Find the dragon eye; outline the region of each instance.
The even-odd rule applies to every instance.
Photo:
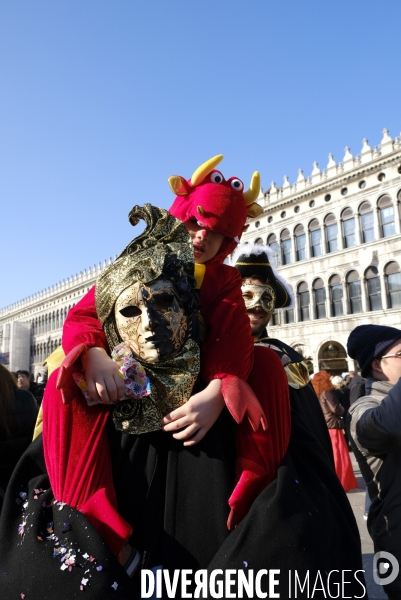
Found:
[[[241,191],[244,189],[244,185],[241,180],[235,178],[230,181],[231,185],[232,188],[237,191]]]
[[[222,174],[220,172],[216,171],[212,173],[210,178],[212,183],[218,183],[218,184],[222,183],[224,179]]]

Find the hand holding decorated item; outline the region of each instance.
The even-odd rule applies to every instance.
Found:
[[[125,386],[125,397],[117,399],[117,402],[125,398],[141,398],[150,394],[150,385],[144,367],[135,360],[132,352],[127,344],[121,343],[112,350],[112,359],[120,366],[119,373],[120,377],[124,380]],[[92,399],[91,395],[87,390],[87,383],[82,372],[72,373],[75,382],[81,390],[89,406],[104,403],[99,400]]]

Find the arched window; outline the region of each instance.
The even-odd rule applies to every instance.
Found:
[[[349,272],[346,279],[347,283],[348,295],[351,315],[352,314],[362,313],[362,304],[361,283],[357,271],[354,270]]]
[[[351,208],[346,208],[342,213],[341,217],[342,219],[344,246],[346,248],[352,247],[356,245],[355,222],[355,218],[353,212]]]
[[[260,238],[257,238],[254,242],[255,245],[263,245],[263,239],[259,237]]]
[[[288,229],[284,229],[281,235],[282,262],[283,266],[284,265],[292,263],[292,249],[291,247],[292,243],[290,233]]]
[[[340,277],[339,275],[335,275],[330,278],[329,285],[330,283],[331,307],[331,312],[332,316],[341,316],[344,314],[343,309],[343,288]]]
[[[372,207],[369,202],[366,201],[362,203],[359,209],[361,224],[361,229],[362,233],[363,243],[374,241],[375,237],[374,232],[374,219]]]
[[[375,266],[371,266],[366,270],[365,274],[367,290],[367,293],[369,301],[369,310],[373,311],[382,309],[381,288],[380,283],[380,279],[377,268]]]
[[[297,261],[306,260],[306,237],[303,225],[298,225],[295,229],[294,233],[295,233],[296,259]]]
[[[309,225],[310,240],[311,252],[311,256],[316,257],[321,255],[322,253],[321,230],[318,219],[313,219]]]
[[[288,324],[293,323],[294,323],[294,309],[292,308],[288,308],[283,311],[284,315],[284,323]],[[291,286],[287,284],[291,292],[291,294],[293,294],[293,290]]]
[[[382,237],[387,237],[395,234],[395,223],[394,208],[391,199],[388,195],[385,195],[380,198],[378,202],[379,214],[379,220],[381,229],[381,233]]]
[[[389,308],[401,308],[401,275],[399,266],[397,262],[391,262],[386,266],[385,270],[387,290],[389,302]]]
[[[325,225],[326,236],[326,240],[327,252],[334,252],[338,250],[338,228],[336,220],[334,214],[330,213],[332,214],[327,215],[324,221]]]
[[[313,286],[314,299],[315,307],[315,314],[317,319],[326,318],[326,292],[323,281],[320,277],[314,281]]]
[[[281,264],[280,257],[280,248],[275,234],[270,234],[267,240],[267,243],[271,250],[273,255],[273,258],[275,262],[275,266],[279,266]]]
[[[307,282],[303,282],[298,285],[299,309],[299,321],[306,321],[310,320],[310,297]]]

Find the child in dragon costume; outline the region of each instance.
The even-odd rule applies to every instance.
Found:
[[[235,421],[236,452],[235,471],[228,477],[216,472],[216,481],[224,481],[214,506],[206,502],[216,519],[207,527],[219,531],[215,545],[200,541],[191,526],[184,534],[184,520],[169,537],[176,539],[175,552],[165,551],[159,562],[165,566],[171,553],[182,556],[173,566],[188,564],[206,566],[225,537],[241,521],[260,492],[274,479],[288,444],[290,426],[288,391],[281,365],[272,351],[269,358],[274,377],[267,379],[265,369],[260,369],[259,349],[254,347],[241,292],[241,278],[236,270],[224,264],[224,260],[235,248],[244,229],[247,216],[256,216],[262,209],[255,203],[260,187],[259,174],[254,174],[249,191],[244,192],[243,182],[235,176],[226,181],[221,173],[214,168],[222,159],[221,154],[201,166],[188,181],[178,176],[170,177],[169,184],[177,196],[169,213],[184,223],[193,241],[195,257],[195,275],[201,295],[201,316],[204,324],[201,348],[200,377],[203,389],[179,407],[165,414],[156,427],[164,429],[163,442],[157,439],[159,467],[165,452],[159,446],[172,434],[175,453],[182,440],[191,459],[183,469],[177,468],[178,480],[185,488],[187,480],[181,472],[202,471],[197,446],[190,455],[189,448],[199,443],[210,444],[211,432],[219,428],[221,440]],[[122,475],[121,466],[125,459],[134,463],[138,472],[137,456],[142,452],[148,454],[142,465],[143,471],[149,468],[149,442],[133,428],[128,440],[114,442],[114,432],[108,432],[113,456],[117,456],[121,475],[114,477],[118,498],[118,509],[113,487],[108,445],[104,438],[109,406],[86,408],[82,405],[78,418],[74,413],[74,400],[69,405],[71,413],[54,434],[58,409],[44,407],[44,424],[43,435],[46,464],[55,497],[83,511],[117,553],[134,528],[135,543],[150,556],[149,545],[153,547],[153,564],[158,564],[161,551],[157,533],[152,542],[144,541],[146,535],[138,524],[145,513],[152,511],[152,481],[146,484],[147,507],[132,508],[127,501],[127,474]],[[58,375],[57,385],[66,403],[79,393],[71,384],[71,373],[84,345],[84,372],[92,398],[107,404],[122,396],[122,384],[116,364],[109,358],[111,347],[106,325],[109,313],[103,311],[99,283],[70,311],[64,326],[62,344],[67,357]],[[165,506],[173,501],[180,507],[180,500],[169,494],[165,480],[160,482]],[[188,504],[191,494],[198,501],[202,485],[198,484],[184,490]],[[100,437],[87,439],[86,434],[93,430],[93,420],[103,422],[97,430]],[[227,455],[221,461],[226,475],[232,459]],[[132,495],[137,494],[139,477],[133,476]],[[138,206],[128,216],[133,224],[137,222]],[[78,465],[85,466],[84,478],[80,477]],[[204,471],[210,476],[210,465],[207,461]],[[125,481],[120,494],[119,478]],[[234,420],[228,419],[224,404]],[[71,452],[75,460],[65,460]],[[230,440],[224,452],[230,452]],[[217,451],[213,441],[211,454]],[[220,525],[227,522],[224,533]],[[131,421],[122,417],[119,423]],[[165,464],[162,473],[171,467]],[[71,442],[71,427],[75,429]],[[178,547],[186,549],[180,555]]]

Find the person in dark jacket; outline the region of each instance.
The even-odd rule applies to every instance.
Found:
[[[352,404],[358,400],[361,397],[365,395],[365,379],[359,375],[354,372],[356,371],[350,371],[349,375],[350,379],[346,386],[349,390],[349,396],[350,404]]]
[[[31,380],[30,377],[29,372],[25,370],[18,370],[16,373],[17,378],[17,382],[18,388],[28,391],[34,396],[39,406],[41,404],[43,397],[45,385],[37,383]]]
[[[352,446],[362,474],[366,482],[371,502],[368,517],[367,526],[374,543],[375,552],[388,552],[401,564],[401,379],[401,330],[393,327],[374,325],[360,325],[353,330],[348,339],[347,350],[350,357],[356,359],[361,367],[361,375],[366,378],[366,395],[351,405],[347,424]],[[395,575],[394,562],[386,560],[392,567],[391,572],[385,568],[379,571],[378,576],[390,600],[401,600],[401,573]]]
[[[17,388],[17,382],[11,373],[2,365],[0,365],[0,507],[2,502],[2,497],[7,486],[13,470],[23,453],[31,442],[36,419],[38,412],[38,406],[36,401],[30,392]]]

